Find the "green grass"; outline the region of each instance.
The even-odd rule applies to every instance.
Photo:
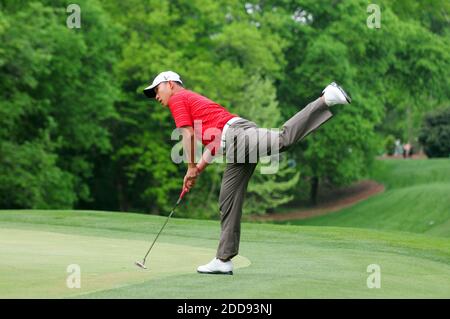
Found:
[[[164,222],[164,217],[119,213],[76,211],[0,211],[0,298],[9,298],[188,298],[450,298],[450,243],[449,239],[417,234],[348,228],[280,225],[243,223],[240,257],[234,260],[237,267],[234,276],[199,275],[194,271],[199,264],[207,262],[214,256],[219,232],[219,221],[172,219],[157,242],[148,260],[149,270],[144,272],[133,265],[134,261],[143,257],[155,235]],[[81,266],[81,289],[70,289],[66,287],[67,267],[70,263]],[[372,263],[381,267],[381,289],[368,289],[366,282],[369,275],[366,269]]]
[[[207,262],[214,256],[219,234],[219,222],[172,218],[148,258],[149,271],[138,269],[133,263],[142,258],[166,218],[135,214],[85,211],[0,210],[0,298],[430,298],[450,298],[450,160],[378,161],[372,177],[386,185],[386,191],[354,206],[326,216],[294,222],[302,226],[248,223],[242,224],[242,239],[240,255],[235,260],[235,276],[222,276],[200,275],[195,272],[197,266]],[[381,289],[369,289],[366,282],[369,275],[366,267],[375,263],[381,267]],[[66,284],[68,276],[67,267],[73,264],[79,265],[81,270],[81,289],[69,289]]]
[[[425,185],[429,183],[437,183],[441,182],[446,183],[450,183],[450,159],[424,159],[422,160],[378,160],[371,175],[372,178],[384,184],[389,189],[395,189],[417,185]]]
[[[446,237],[450,237],[450,159],[437,159],[435,160],[388,160],[378,161],[372,177],[386,186],[386,191],[358,204],[331,214],[304,220],[285,222],[289,224],[304,225],[350,227],[384,230],[403,231]]]

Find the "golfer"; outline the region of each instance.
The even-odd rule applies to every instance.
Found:
[[[188,162],[188,167],[183,183],[183,189],[189,191],[195,184],[197,178],[216,155],[221,154],[226,155],[226,167],[223,174],[219,198],[219,205],[221,221],[221,231],[220,240],[215,258],[207,264],[198,267],[197,272],[208,274],[233,274],[233,265],[231,259],[238,254],[240,239],[240,225],[244,198],[248,183],[254,171],[260,157],[281,153],[302,139],[332,117],[329,107],[336,104],[347,104],[351,102],[351,98],[340,86],[333,82],[323,90],[321,96],[309,104],[283,124],[281,130],[276,131],[258,127],[254,122],[231,113],[224,107],[199,94],[184,88],[183,82],[177,73],[169,71],[158,74],[151,85],[144,89],[144,94],[150,98],[154,98],[164,106],[169,108],[174,120],[176,127],[181,129],[184,153]],[[205,147],[201,160],[196,164],[195,155],[195,139],[200,140]]]

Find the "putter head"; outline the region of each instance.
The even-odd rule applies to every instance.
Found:
[[[144,264],[143,262],[136,261],[135,264],[139,267],[143,269],[147,269],[147,268]]]

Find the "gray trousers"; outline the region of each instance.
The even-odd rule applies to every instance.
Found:
[[[216,257],[222,259],[230,259],[238,254],[240,239],[240,227],[243,205],[248,184],[260,157],[283,152],[302,139],[333,116],[326,105],[320,97],[308,105],[284,123],[281,130],[276,131],[258,127],[255,123],[245,119],[240,119],[233,123],[227,130],[225,147],[223,152],[226,157],[226,167],[223,174],[219,198],[219,203],[221,222],[221,235]]]

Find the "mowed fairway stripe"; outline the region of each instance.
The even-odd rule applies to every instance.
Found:
[[[134,261],[141,260],[152,242],[123,239],[115,239],[93,236],[63,234],[54,232],[24,230],[7,228],[0,228],[0,298],[51,298],[68,297],[106,289],[111,289],[163,277],[188,273],[195,273],[197,266],[210,260],[215,254],[215,250],[183,245],[170,244],[158,241],[153,248],[147,260],[148,270],[142,270],[134,265]],[[81,287],[69,289],[67,285],[67,278],[73,274],[67,271],[68,265],[79,265],[81,273]],[[244,257],[239,256],[234,259],[235,268],[250,266],[250,261]]]

